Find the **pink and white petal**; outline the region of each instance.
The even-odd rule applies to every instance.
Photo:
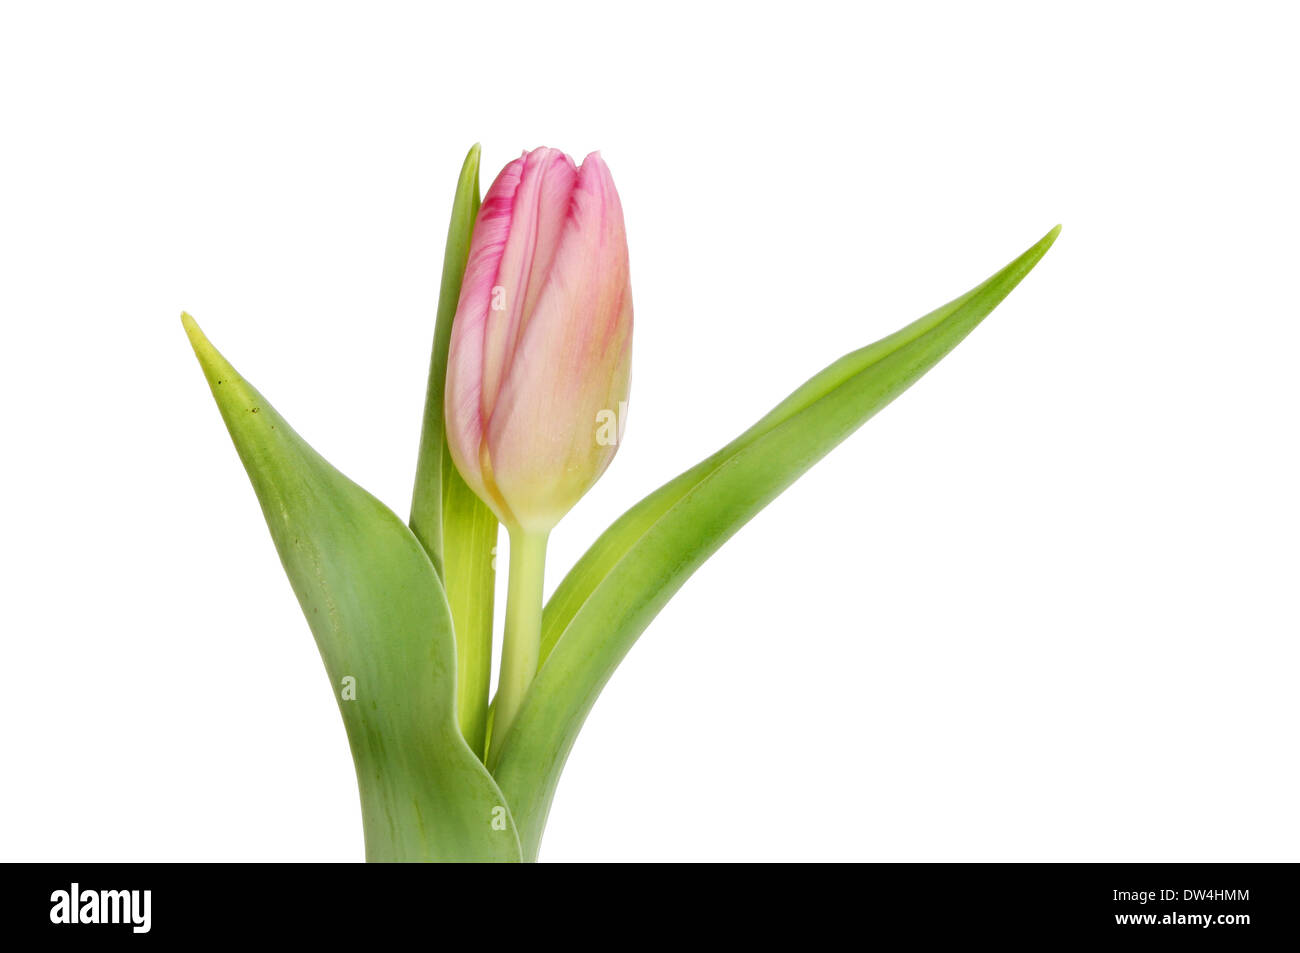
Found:
[[[618,414],[627,394],[632,318],[627,251],[621,206],[606,166],[594,153],[580,169],[573,199],[551,270],[519,343],[517,354],[484,434],[501,494],[517,512],[539,512],[557,520],[595,481],[611,460],[617,445],[596,442],[598,413],[605,410]]]
[[[508,164],[492,183],[481,204],[475,225],[450,340],[444,402],[449,448],[458,469],[479,495],[484,496],[479,458],[483,434],[482,422],[484,341],[496,278],[509,233],[515,193],[524,169],[522,157]]]
[[[512,201],[509,226],[493,285],[484,341],[482,412],[485,421],[493,415],[497,398],[515,355],[522,329],[528,318],[530,303],[534,301],[550,267],[569,206],[576,172],[571,160],[559,150],[540,148],[524,154],[522,171]]]

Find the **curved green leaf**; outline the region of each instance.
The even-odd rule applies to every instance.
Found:
[[[519,861],[519,842],[503,794],[461,736],[455,715],[456,659],[448,605],[432,563],[410,530],[387,507],[335,469],[298,436],[254,388],[212,347],[191,317],[183,315],[186,330],[259,501],[286,572],[313,633],[338,700],[355,763],[363,813],[367,859],[387,861],[462,860]]]
[[[730,445],[646,497],[613,524],[575,565],[547,605],[543,625],[543,662],[510,731],[505,735],[494,775],[509,800],[519,827],[525,860],[535,858],[556,783],[578,731],[608,678],[647,625],[690,575],[739,528],[825,454],[906,389],[958,344],[1029,272],[1055,240],[1059,225],[1012,263],[978,287],[884,339],[844,357],[813,377]]]
[[[495,586],[494,554],[498,536],[498,521],[493,513],[471,490],[455,468],[445,437],[444,390],[451,332],[479,202],[479,145],[470,148],[461,171],[448,230],[410,520],[410,525],[444,583],[453,619],[457,650],[458,720],[469,746],[482,759],[485,755]]]

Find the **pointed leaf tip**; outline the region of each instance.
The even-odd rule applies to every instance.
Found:
[[[181,320],[189,341],[210,386],[225,380],[243,380],[223,356],[208,339],[194,318],[186,312],[182,312]]]
[[[192,344],[197,337],[200,338],[204,337],[196,321],[188,312],[181,311],[181,321],[184,329]]]

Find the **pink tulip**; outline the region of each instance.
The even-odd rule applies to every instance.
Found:
[[[546,534],[603,473],[618,447],[629,383],[632,312],[627,245],[621,206],[608,168],[596,152],[579,166],[557,149],[539,148],[508,164],[487,191],[478,214],[451,337],[445,400],[448,446],[462,476],[508,528]]]

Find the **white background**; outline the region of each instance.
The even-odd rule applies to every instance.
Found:
[[[267,4],[6,4],[0,14],[0,397],[4,427],[0,858],[56,860],[361,859],[363,848],[352,766],[329,683],[177,317],[183,308],[320,452],[403,515],[409,504],[442,246],[456,174],[468,145],[483,142],[485,183],[525,146],[602,151],[621,190],[630,239],[637,324],[630,422],[615,465],[553,535],[548,589],[623,508],[725,442],[821,366],[967,290],[1062,221],[1064,234],[1036,271],[952,356],[755,519],[691,580],[648,630],[602,695],[572,755],[554,805],[542,859],[1299,860],[1297,382],[1296,12],[1282,4],[659,4],[516,5]]]

